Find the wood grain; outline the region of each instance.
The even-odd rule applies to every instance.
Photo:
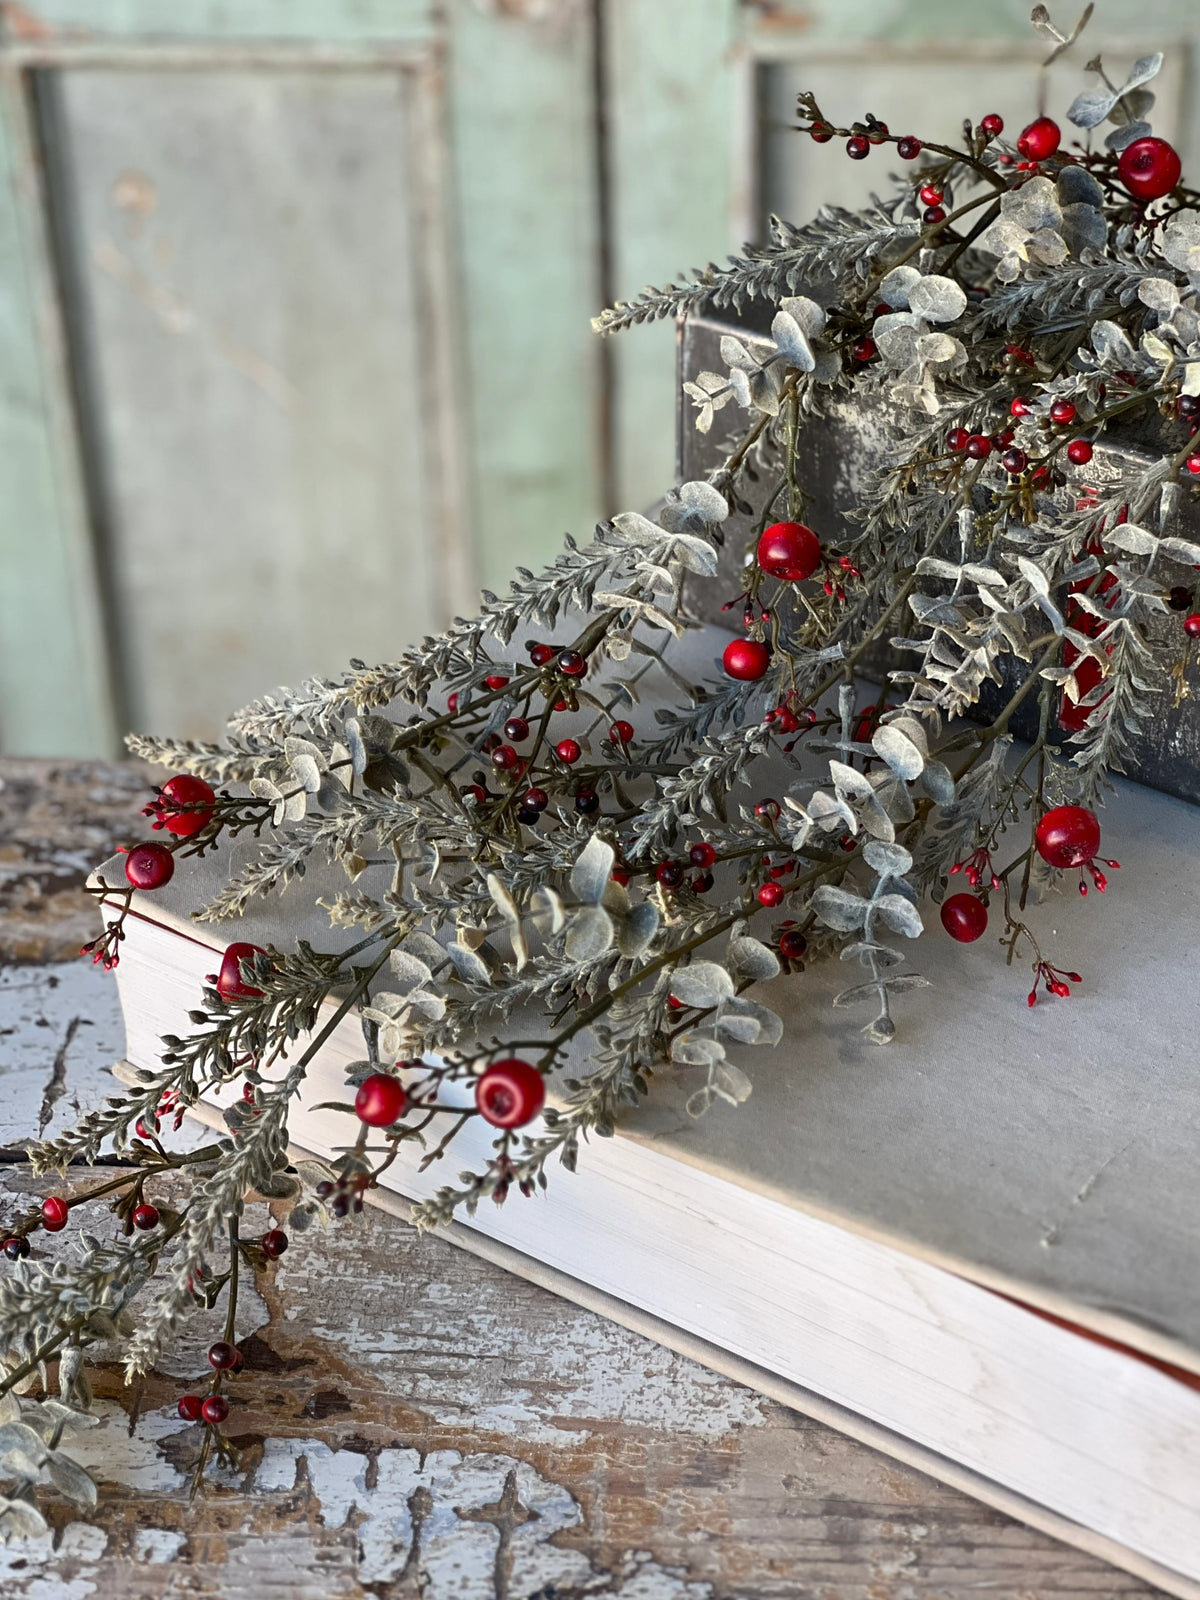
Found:
[[[97,1386],[104,1423],[88,1441],[88,1460],[102,1483],[99,1509],[88,1526],[54,1504],[54,1538],[0,1550],[0,1589],[14,1600],[158,1600],[186,1595],[301,1600],[767,1600],[948,1600],[980,1589],[1005,1600],[1068,1594],[1076,1600],[1152,1595],[1153,1590],[676,1355],[390,1217],[373,1212],[300,1238],[245,1299],[240,1331],[248,1365],[234,1386],[230,1433],[243,1452],[241,1463],[188,1505],[187,1474],[199,1437],[174,1414],[214,1332],[199,1324],[164,1358],[161,1373],[126,1390],[115,1364],[100,1363]],[[88,829],[119,831],[119,795],[133,796],[139,775],[117,767],[2,762],[0,771],[28,869]],[[68,1009],[80,1003],[71,968],[47,964],[19,969],[38,992],[47,1040],[41,1080],[0,1053],[5,1095],[35,1131]],[[102,1072],[112,1053],[113,998],[98,989],[91,1002],[95,1047],[82,1027],[59,1072],[59,1093],[86,1105],[108,1089]],[[41,949],[61,947],[65,902],[19,905],[24,935],[40,920]],[[18,1165],[3,1172],[10,1194],[48,1191]],[[265,1206],[249,1209],[246,1234],[266,1226]]]

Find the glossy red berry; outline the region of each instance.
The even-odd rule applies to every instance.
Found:
[[[655,874],[657,882],[666,889],[675,889],[682,883],[684,876],[684,870],[681,864],[675,861],[667,861],[659,864]]]
[[[180,774],[170,779],[160,790],[160,800],[167,803],[160,808],[159,815],[168,832],[178,837],[190,837],[202,831],[212,819],[215,792],[207,782],[193,774]],[[202,810],[171,810],[172,806],[190,807],[203,806]]]
[[[887,123],[882,121],[873,121],[868,132],[868,138],[873,145],[881,145],[890,131]]]
[[[536,811],[540,812],[546,808],[549,802],[548,794],[540,788],[534,786],[526,792],[523,798],[523,803]]]
[[[516,750],[512,745],[502,743],[491,751],[490,759],[493,766],[498,771],[510,771],[516,768],[519,763],[520,759]]]
[[[1002,458],[1002,464],[1007,472],[1012,475],[1018,476],[1024,472],[1028,465],[1028,458],[1025,452],[1016,447],[1006,450]]]
[[[548,665],[554,659],[557,652],[554,646],[546,643],[536,643],[530,646],[530,656],[534,665],[540,667]]]
[[[581,677],[587,673],[587,660],[579,651],[567,650],[560,653],[557,660],[558,669],[565,675],[572,677]]]
[[[766,675],[770,662],[770,654],[765,644],[751,639],[735,639],[726,646],[722,659],[724,670],[732,678],[743,681],[756,681]]]
[[[1003,449],[1011,445],[1015,436],[1015,431],[1011,428],[1006,428],[1001,430],[992,436],[992,443],[997,447]]]
[[[922,219],[925,225],[932,226],[939,224],[945,221],[947,214],[944,206],[936,205],[927,207],[923,210]]]
[[[1080,438],[1071,441],[1067,446],[1066,453],[1069,460],[1075,465],[1082,466],[1091,461],[1093,454],[1093,447],[1090,441]]]
[[[248,961],[264,953],[258,946],[244,942],[235,942],[227,947],[223,957],[216,985],[218,994],[224,999],[236,997],[260,997],[263,991],[245,982],[241,977],[240,963],[244,960]]]
[[[1179,155],[1167,141],[1157,137],[1147,137],[1133,141],[1121,153],[1118,160],[1118,173],[1127,190],[1138,200],[1149,201],[1161,198],[1171,192],[1179,184],[1182,169]]]
[[[633,740],[635,731],[631,723],[624,719],[614,721],[609,730],[610,738],[614,743],[627,744]]]
[[[902,160],[913,160],[920,154],[922,147],[921,141],[914,136],[904,136],[898,140],[896,150]]]
[[[757,892],[757,897],[761,905],[768,908],[776,907],[781,903],[784,897],[784,891],[778,883],[770,882],[762,885]]]
[[[796,929],[788,929],[779,936],[778,946],[780,953],[788,960],[799,960],[806,952],[808,947],[806,938]]]
[[[276,1227],[267,1231],[261,1239],[261,1247],[265,1255],[270,1259],[276,1259],[287,1250],[289,1243],[288,1237],[284,1231]]]
[[[833,137],[833,131],[827,123],[814,123],[809,132],[814,142],[821,143],[829,142]]]
[[[846,152],[849,157],[856,160],[866,159],[871,147],[869,139],[862,135],[854,135],[847,140],[846,147]]]
[[[545,1097],[545,1084],[542,1076],[532,1064],[517,1058],[509,1058],[492,1063],[479,1078],[476,1088],[476,1104],[484,1120],[496,1127],[509,1129],[524,1126],[534,1119],[542,1109]]]
[[[965,448],[968,457],[975,460],[985,460],[991,452],[992,447],[991,442],[984,434],[974,434],[968,437]]]
[[[522,717],[512,717],[505,723],[504,732],[506,738],[514,743],[520,743],[527,739],[530,731],[528,722]]]
[[[1061,131],[1058,125],[1053,119],[1044,116],[1038,118],[1024,129],[1017,141],[1017,148],[1020,154],[1028,160],[1036,162],[1045,160],[1054,155],[1058,149],[1061,141]]]
[[[201,1410],[202,1419],[207,1423],[214,1426],[218,1426],[225,1422],[229,1414],[229,1402],[223,1395],[211,1395],[203,1401]]]
[[[496,691],[505,687],[509,684],[510,680],[507,676],[496,674],[492,674],[485,677],[485,684],[488,690],[492,691]]]
[[[960,893],[949,897],[942,904],[940,913],[943,926],[949,935],[959,942],[971,942],[979,938],[986,930],[988,918],[987,909],[980,899],[970,893]]]
[[[815,571],[821,560],[821,548],[819,540],[811,528],[799,522],[778,522],[765,529],[758,542],[757,558],[760,568],[771,576],[787,581],[805,581]]]
[[[364,1080],[355,1097],[355,1111],[360,1120],[371,1127],[388,1127],[402,1117],[406,1108],[407,1096],[403,1085],[392,1074],[374,1073]]]
[[[689,850],[689,859],[692,865],[702,870],[707,870],[714,864],[717,858],[716,850],[710,843],[702,841],[691,846]]]
[[[855,341],[851,348],[851,354],[856,362],[865,363],[874,359],[877,354],[877,346],[875,340],[870,335],[864,335]]]
[[[157,1207],[147,1202],[143,1202],[136,1207],[132,1214],[132,1220],[134,1227],[142,1231],[149,1231],[159,1226],[160,1216]]]
[[[1187,458],[1186,463],[1187,470],[1194,475],[1200,475],[1200,454],[1193,454]]]
[[[576,740],[568,738],[559,742],[556,747],[556,752],[559,759],[566,764],[570,765],[579,761],[582,755],[582,748]]]
[[[919,190],[919,196],[923,204],[928,206],[941,204],[944,198],[944,191],[939,184],[926,184]]]
[[[1030,414],[1030,407],[1026,399],[1020,397],[1014,397],[1010,406],[1010,414],[1015,418],[1022,418]]]
[[[1183,624],[1184,630],[1188,637],[1194,639],[1200,637],[1200,613],[1193,613],[1185,618]]]
[[[981,119],[980,126],[981,130],[989,139],[997,137],[1003,131],[1004,123],[1002,118],[999,114],[991,113],[986,115]]]
[[[1077,413],[1077,408],[1072,401],[1065,399],[1059,399],[1052,404],[1050,410],[1050,418],[1055,424],[1066,426],[1073,422]]]
[[[222,1340],[211,1345],[207,1353],[208,1362],[216,1371],[229,1371],[237,1367],[239,1353],[232,1343]]]
[[[946,438],[946,445],[949,450],[956,453],[961,453],[965,450],[971,436],[966,428],[957,427],[948,431]]]
[[[488,798],[487,790],[481,784],[467,784],[460,789],[460,793],[464,798],[471,797],[477,804],[482,805]]]
[[[15,1261],[29,1256],[30,1246],[28,1238],[22,1235],[13,1235],[5,1239],[3,1245],[4,1254],[9,1259]]]
[[[1066,869],[1083,865],[1097,855],[1101,840],[1100,823],[1094,812],[1086,807],[1068,804],[1058,806],[1047,812],[1038,823],[1035,835],[1036,848],[1044,860],[1052,867]]]
[[[58,1232],[66,1226],[69,1215],[69,1206],[66,1200],[57,1196],[51,1196],[44,1200],[41,1207],[42,1223],[45,1230],[49,1232]]]
[[[194,1422],[201,1419],[203,1402],[201,1397],[197,1395],[185,1395],[179,1399],[177,1408],[179,1416],[187,1422]]]
[[[154,842],[138,844],[128,852],[125,859],[125,873],[128,881],[134,888],[145,891],[155,890],[164,886],[170,881],[174,871],[174,859],[170,850],[164,845]]]

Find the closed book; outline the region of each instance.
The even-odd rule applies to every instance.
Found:
[[[1103,814],[1104,850],[1121,862],[1107,893],[1080,898],[1069,878],[1036,909],[1038,935],[1083,978],[1068,997],[1027,1005],[1028,961],[1008,966],[994,935],[964,947],[933,928],[913,946],[912,963],[935,987],[902,998],[896,1041],[882,1048],[863,1039],[861,1014],[831,1004],[848,971],[834,958],[755,990],[785,1021],[779,1047],[730,1052],[754,1083],[750,1099],[694,1119],[684,1108],[696,1082],[669,1071],[612,1138],[590,1140],[573,1175],[553,1165],[547,1193],[484,1206],[449,1227],[450,1237],[1179,1594],[1200,1598],[1200,1087],[1194,909],[1200,881],[1200,816],[1174,797],[1120,781]],[[191,1032],[187,1016],[229,941],[345,950],[362,932],[333,928],[317,903],[346,885],[339,868],[309,872],[232,923],[195,922],[191,916],[254,851],[236,838],[202,859],[185,858],[167,889],[135,896],[117,971],[132,1066],[155,1068],[163,1034]],[[325,1158],[354,1142],[354,1118],[321,1103],[348,1100],[343,1068],[364,1055],[360,1025],[346,1018],[315,1059],[289,1124],[294,1146]],[[400,1210],[487,1159],[492,1131],[475,1121],[425,1173],[412,1143],[384,1173],[379,1202]],[[99,870],[109,885],[123,883],[120,856]],[[200,1113],[220,1121],[219,1095]]]

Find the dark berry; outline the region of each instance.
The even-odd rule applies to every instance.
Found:
[[[716,862],[716,850],[709,842],[698,842],[689,848],[689,857],[691,864],[703,870],[709,869]]]
[[[722,661],[725,672],[732,678],[743,681],[755,681],[764,677],[770,665],[770,654],[765,643],[752,639],[735,639],[728,644],[723,653]]]
[[[233,1344],[222,1340],[211,1345],[207,1353],[207,1358],[211,1366],[218,1371],[226,1371],[234,1369],[238,1363],[238,1352]]]
[[[476,1089],[476,1104],[483,1119],[494,1127],[513,1128],[526,1125],[536,1117],[542,1108],[545,1096],[545,1080],[533,1065],[521,1059],[511,1058],[492,1063],[479,1078]]]
[[[331,1202],[330,1210],[335,1217],[343,1218],[349,1214],[351,1207],[350,1197],[343,1193],[338,1193]]]
[[[1192,605],[1193,595],[1191,590],[1185,586],[1175,586],[1170,591],[1168,603],[1171,609],[1177,611],[1188,611]]]
[[[512,745],[502,743],[491,751],[491,760],[493,767],[500,771],[510,771],[518,765],[520,758]]]
[[[871,149],[870,141],[863,135],[854,135],[847,140],[846,147],[846,152],[849,157],[856,160],[866,159]]]
[[[512,717],[505,723],[504,732],[506,738],[515,743],[520,743],[527,739],[530,731],[528,722],[524,718],[518,717]]]
[[[600,809],[600,799],[595,790],[579,790],[574,797],[574,804],[576,811],[583,815],[592,815]]]
[[[1087,464],[1093,457],[1093,446],[1088,440],[1080,438],[1073,440],[1068,444],[1066,452],[1068,459],[1075,465],[1081,466]]]
[[[315,1192],[317,1198],[324,1200],[333,1194],[335,1189],[335,1185],[332,1181],[325,1180],[316,1185]]]
[[[539,809],[523,804],[517,807],[516,820],[524,826],[534,826],[539,822],[541,814]]]
[[[549,802],[548,794],[540,788],[534,787],[529,789],[523,797],[525,805],[540,812],[546,808]]]
[[[984,460],[990,455],[992,447],[991,442],[984,434],[973,434],[968,439],[965,447],[966,453],[971,459]]]
[[[572,677],[581,677],[587,672],[587,662],[583,655],[573,650],[566,650],[559,654],[557,662],[558,668],[564,675]]]
[[[663,887],[667,889],[675,889],[682,883],[684,876],[684,869],[680,863],[673,861],[667,861],[659,864],[656,870],[656,880]]]
[[[1053,119],[1044,116],[1037,119],[1025,128],[1017,141],[1017,148],[1020,154],[1028,160],[1035,162],[1046,160],[1055,154],[1061,142],[1061,131],[1058,125]]]
[[[773,821],[778,819],[781,809],[778,801],[772,798],[766,798],[756,803],[754,810],[756,816]]]
[[[779,938],[779,951],[787,960],[799,960],[806,952],[808,947],[806,938],[796,930],[790,929],[782,933]]]
[[[922,219],[925,224],[931,226],[942,223],[946,218],[947,214],[943,206],[935,205],[924,208]]]
[[[992,441],[995,447],[1004,449],[1011,445],[1015,436],[1015,431],[1011,428],[1004,428],[992,436]]]
[[[482,804],[488,799],[487,790],[480,784],[476,783],[462,786],[459,793],[465,798],[470,797],[478,804]]]
[[[1147,137],[1133,141],[1122,151],[1118,160],[1118,173],[1126,188],[1137,199],[1148,202],[1169,194],[1179,183],[1182,169],[1179,155],[1169,143],[1157,137]]]
[[[920,154],[922,147],[921,141],[914,136],[903,136],[897,143],[897,154],[904,160],[913,160]]]
[[[1177,399],[1176,408],[1179,415],[1186,418],[1194,418],[1200,414],[1200,395],[1186,394],[1180,394]]]
[[[265,1255],[271,1259],[276,1259],[287,1250],[289,1243],[288,1237],[284,1231],[276,1227],[267,1231],[261,1239],[261,1247]]]
[[[201,1397],[197,1395],[185,1395],[179,1399],[177,1408],[179,1416],[187,1422],[194,1422],[200,1420],[202,1413],[203,1402]]]
[[[987,909],[980,899],[970,893],[959,893],[948,898],[943,902],[940,913],[942,924],[951,937],[959,942],[972,942],[980,937],[986,930],[988,918]]]
[[[146,1201],[136,1207],[132,1214],[132,1220],[134,1227],[142,1231],[149,1231],[159,1226],[160,1216],[158,1208]]]
[[[880,121],[873,121],[868,132],[869,141],[874,145],[881,145],[889,132],[888,123]]]
[[[46,1231],[57,1232],[66,1226],[69,1215],[69,1206],[66,1200],[57,1196],[51,1196],[44,1200],[41,1207],[42,1223]]]
[[[210,1425],[218,1426],[225,1422],[229,1413],[229,1402],[223,1395],[211,1395],[203,1401],[201,1412],[203,1420]]]
[[[28,1238],[22,1235],[14,1235],[5,1239],[3,1247],[5,1255],[11,1260],[17,1260],[27,1257],[30,1252],[30,1246]]]
[[[138,844],[126,854],[125,871],[128,882],[136,889],[151,891],[163,887],[171,880],[174,870],[174,859],[171,851],[164,845],[154,842]]]
[[[1019,475],[1025,471],[1028,464],[1028,458],[1025,452],[1017,448],[1011,448],[1006,450],[1002,458],[1002,464],[1007,472],[1012,475]]]
[[[814,142],[823,143],[831,141],[834,136],[833,131],[827,123],[814,123],[809,132]]]
[[[406,1108],[407,1096],[403,1085],[392,1074],[374,1073],[368,1077],[358,1089],[355,1099],[355,1112],[361,1121],[372,1127],[388,1127],[402,1117]]]
[[[948,449],[953,452],[958,453],[965,451],[971,436],[966,428],[956,427],[948,431],[946,438],[946,444]]]

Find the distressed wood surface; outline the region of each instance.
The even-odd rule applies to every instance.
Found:
[[[1152,1590],[728,1380],[376,1211],[303,1238],[243,1298],[239,1330],[247,1366],[233,1387],[229,1434],[243,1451],[241,1463],[189,1505],[186,1480],[199,1433],[176,1416],[175,1400],[202,1371],[210,1330],[199,1323],[168,1353],[155,1377],[125,1389],[115,1363],[97,1365],[102,1426],[87,1438],[87,1461],[102,1485],[98,1511],[87,1525],[64,1503],[51,1505],[52,1537],[0,1550],[0,1592],[14,1600],[157,1600],[171,1596],[306,1600],[735,1600],[948,1600],[980,1589],[1003,1600],[1063,1594],[1081,1600],[1152,1595]],[[109,1091],[105,1070],[121,1046],[114,987],[85,963],[61,960],[81,938],[70,878],[134,831],[142,772],[129,766],[0,761],[4,944],[0,946],[0,1147],[62,1122]],[[10,1196],[49,1190],[14,1161],[0,1175]],[[265,1226],[266,1207],[255,1206],[244,1231]]]

